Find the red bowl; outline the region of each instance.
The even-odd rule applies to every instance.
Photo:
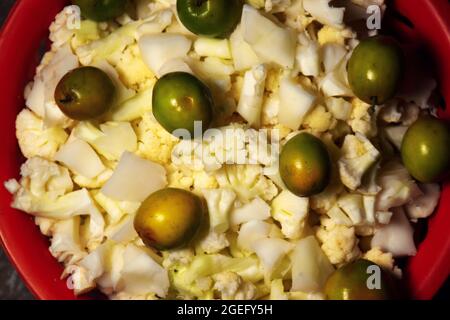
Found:
[[[15,116],[24,107],[23,90],[26,83],[32,79],[39,57],[37,53],[47,42],[49,24],[68,1],[62,0],[22,0],[17,2],[0,34],[0,86],[2,94],[0,136],[3,140],[2,155],[0,159],[0,182],[18,176],[20,164],[24,161],[19,151],[15,135]],[[49,243],[34,224],[32,217],[10,208],[11,196],[4,188],[0,186],[0,237],[4,249],[33,294],[39,299],[93,299],[91,296],[76,297],[66,286],[66,281],[60,278],[63,268],[49,253]],[[406,20],[394,14],[388,22],[390,27],[398,37],[426,48],[430,53],[434,62],[444,100],[450,103],[450,25],[450,6],[447,0],[397,0],[390,3],[390,10],[400,13]],[[450,183],[446,183],[437,212],[428,221],[428,233],[419,246],[417,255],[409,259],[406,268],[405,275],[411,297],[418,299],[431,299],[450,273]],[[440,116],[450,120],[450,110],[440,111]]]

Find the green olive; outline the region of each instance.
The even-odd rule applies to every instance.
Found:
[[[287,188],[293,193],[299,196],[306,197],[322,192],[326,188],[329,183],[331,174],[331,162],[329,154],[323,142],[314,136],[308,133],[300,133],[288,141],[281,150],[279,167],[281,177]]]
[[[195,131],[195,122],[201,122],[202,126],[203,132],[210,126],[212,120],[213,110],[213,101],[211,93],[207,86],[191,74],[183,72],[174,72],[164,76],[157,81],[153,90],[152,109],[156,119],[169,133],[173,133],[178,129],[184,129],[188,131],[193,138]]]
[[[383,36],[376,36],[362,40],[354,50],[348,64],[348,79],[351,89],[357,97],[367,103],[379,105],[384,103],[395,95],[402,77],[403,69],[403,54],[401,49],[397,43],[391,38]]]
[[[115,85],[106,73],[99,69],[94,67],[80,67],[69,72],[61,79],[56,88],[54,97],[57,105],[65,115],[74,120],[88,120],[96,118],[104,114],[112,107],[115,97]]]
[[[438,182],[447,176],[450,171],[450,130],[448,124],[441,120],[430,116],[420,118],[414,123],[410,127],[406,133],[402,142],[401,151],[403,163],[413,177],[422,183]]]
[[[394,278],[380,267],[373,263],[364,259],[360,259],[336,270],[328,279],[325,285],[325,293],[327,298],[331,300],[381,300],[398,299],[398,286]]]
[[[116,18],[120,16],[124,13],[126,9],[128,4],[128,0],[72,0],[72,4],[79,6],[81,11],[82,16],[88,19],[100,22],[111,20]]]
[[[183,25],[188,29],[195,34],[209,37],[224,38],[228,36],[235,29],[241,18],[243,6],[243,0],[177,0],[177,9],[178,15]]]
[[[134,227],[138,234],[146,245],[161,250],[168,250],[182,247],[188,245],[198,232],[203,220],[204,211],[201,199],[192,193],[181,189],[171,188],[167,188],[156,192],[151,195],[143,202],[136,215],[134,221]]]

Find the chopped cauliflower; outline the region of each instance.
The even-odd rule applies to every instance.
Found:
[[[193,250],[188,248],[189,249],[181,249],[168,251],[163,253],[164,260],[163,261],[163,266],[167,269],[171,268],[175,266],[185,266],[192,262],[193,258],[194,258],[194,254]]]
[[[230,244],[226,236],[226,234],[222,233],[218,233],[214,231],[210,231],[206,236],[207,237],[202,238],[198,244],[197,249],[200,252],[207,254],[213,254],[218,253],[229,246]]]
[[[360,256],[360,250],[358,246],[358,240],[355,234],[355,228],[336,224],[333,220],[326,218],[321,218],[321,226],[316,229],[316,236],[322,244],[321,247],[324,252],[327,256],[332,264],[337,265],[342,265],[355,260]]]
[[[349,31],[347,30],[343,30],[333,27],[334,26],[324,25],[319,31],[317,37],[318,35],[318,43],[322,46],[323,46],[328,43],[336,43],[340,45],[345,45],[345,41],[349,36]]]
[[[357,189],[361,184],[362,177],[371,166],[381,157],[379,152],[366,137],[358,133],[355,135],[346,135],[341,151],[342,155],[338,162],[340,178],[344,185],[353,190]]]
[[[237,274],[233,272],[228,271],[214,275],[213,278],[215,282],[213,288],[219,292],[221,299],[226,300],[251,300],[255,298],[256,294],[256,288],[251,282],[245,281]]]
[[[65,143],[68,138],[68,135],[63,128],[57,127],[46,128],[44,125],[44,121],[31,111],[25,108],[18,114],[16,121],[16,134],[22,154],[27,158],[31,158],[37,156],[52,160],[60,147]]]
[[[425,218],[429,217],[434,211],[438,204],[440,197],[440,186],[437,184],[433,184],[420,184],[419,187],[422,193],[420,196],[413,198],[410,202],[406,204],[405,209],[410,219],[414,219]]]
[[[353,108],[351,113],[350,118],[347,122],[355,133],[359,133],[369,138],[374,136],[377,134],[376,117],[372,115],[371,109],[370,105],[365,103],[357,98],[352,99],[352,104]]]
[[[311,129],[316,132],[321,133],[330,130],[335,126],[336,122],[331,113],[327,112],[326,108],[319,105],[314,108],[310,113],[308,113],[304,119],[302,126]]]
[[[149,160],[162,164],[166,164],[170,162],[172,151],[173,148],[178,141],[178,139],[166,131],[156,120],[151,113],[145,113],[141,121],[137,124],[135,128],[138,139],[138,147],[137,154]]]
[[[220,187],[224,188],[229,187],[235,192],[241,201],[246,202],[258,196],[266,201],[271,201],[278,193],[278,189],[274,183],[263,175],[263,168],[258,165],[228,165],[218,171],[216,177]]]
[[[146,65],[142,59],[141,54],[139,48],[137,44],[132,44],[125,49],[120,55],[110,58],[109,61],[116,69],[122,82],[129,88],[134,89],[138,91],[142,91],[145,87],[149,80],[153,79],[154,75]]]
[[[50,33],[49,38],[52,42],[52,49],[60,47],[66,43],[68,43],[75,34],[76,30],[80,28],[81,20],[81,14],[79,6],[72,5],[64,8],[61,12],[57,14],[49,29]]]
[[[280,223],[282,227],[282,231],[285,236],[290,239],[297,239],[301,237],[305,225],[309,207],[309,202],[308,198],[299,197],[286,190],[280,193],[272,202],[272,217]]]
[[[392,272],[398,276],[401,276],[402,272],[399,268],[395,266],[395,262],[392,253],[388,252],[384,252],[378,247],[373,247],[373,248],[363,254],[362,258],[370,261],[376,264],[386,270]]]

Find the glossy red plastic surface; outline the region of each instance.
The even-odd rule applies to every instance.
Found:
[[[23,160],[16,142],[14,124],[16,115],[24,105],[23,88],[32,77],[39,58],[37,53],[47,38],[47,30],[56,13],[68,2],[64,0],[19,0],[11,14],[0,35],[0,85],[2,99],[0,103],[0,135],[1,139],[0,182],[18,176],[20,164]],[[12,198],[4,188],[0,185],[0,238],[7,253],[29,288],[40,299],[92,299],[88,296],[77,297],[67,288],[65,280],[61,280],[62,267],[48,252],[48,240],[40,234],[31,217],[9,207]],[[392,25],[400,36],[419,45],[425,45],[432,55],[439,77],[440,91],[450,107],[450,29],[450,3],[445,0],[398,0],[393,2],[395,8],[415,25],[413,29],[393,20]],[[420,245],[417,255],[409,260],[405,274],[412,298],[427,299],[432,297],[448,276],[450,272],[450,184],[446,183],[438,209],[428,223],[428,232],[426,238]],[[450,108],[439,116],[450,119]]]

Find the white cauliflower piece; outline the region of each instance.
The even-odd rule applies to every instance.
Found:
[[[84,176],[80,175],[74,174],[72,178],[74,183],[80,187],[85,188],[92,189],[96,189],[100,188],[109,180],[112,175],[114,171],[108,168],[105,169],[105,170],[95,177],[93,178],[88,178]]]
[[[304,118],[314,105],[316,100],[316,96],[308,90],[307,90],[297,83],[292,79],[286,77],[281,80],[279,92],[280,102],[280,107],[278,115],[278,119],[280,124],[284,125],[293,130],[298,130],[303,121]]]
[[[308,12],[322,24],[342,28],[343,21],[345,8],[335,8],[330,6],[330,0],[303,0],[303,5],[304,9]]]
[[[241,206],[237,207],[231,212],[230,218],[232,226],[236,226],[249,221],[256,220],[260,221],[268,219],[270,216],[270,212],[271,208],[265,201],[258,197],[252,200],[252,201]]]
[[[145,117],[145,113],[151,112],[152,106],[152,97],[154,84],[156,83],[156,79],[152,79],[148,85],[149,87],[139,92],[135,95],[121,104],[114,108],[108,116],[112,121],[119,121],[117,122],[126,121],[131,122],[138,119]]]
[[[241,71],[249,69],[261,63],[261,62],[257,55],[253,50],[251,46],[243,39],[242,29],[241,25],[238,25],[235,30],[230,37],[230,44],[233,61],[236,70]]]
[[[361,184],[362,177],[369,168],[381,157],[379,152],[366,137],[356,132],[356,135],[346,135],[341,151],[342,155],[338,162],[339,172],[341,180],[345,186],[352,190],[357,189]]]
[[[272,217],[281,224],[283,234],[289,239],[297,239],[301,237],[305,225],[309,207],[309,199],[305,198],[299,197],[286,190],[280,193],[272,202]]]
[[[319,86],[323,93],[327,97],[334,97],[339,96],[350,97],[354,95],[350,88],[348,82],[347,72],[346,65],[346,61],[344,58],[335,68],[319,80]]]
[[[323,46],[328,43],[334,43],[343,46],[345,45],[346,38],[348,38],[352,37],[352,33],[350,30],[346,29],[342,30],[341,28],[337,28],[329,25],[324,25],[318,32],[317,36],[319,45]]]
[[[355,260],[360,256],[360,250],[358,246],[358,240],[355,234],[355,228],[336,224],[333,220],[326,218],[321,218],[321,226],[316,229],[316,236],[322,244],[321,247],[324,252],[327,256],[332,264],[337,265],[342,265]]]
[[[352,110],[352,105],[344,99],[342,98],[328,97],[325,101],[328,110],[333,116],[335,118],[339,120],[347,121],[350,118]]]
[[[260,127],[261,121],[261,112],[264,95],[264,91],[267,74],[267,68],[263,65],[258,65],[245,73],[243,85],[239,102],[237,108],[237,112],[248,122],[250,126]]]
[[[45,55],[39,67],[37,68],[33,86],[26,100],[26,106],[43,119],[45,127],[61,126],[65,128],[71,125],[72,121],[61,112],[54,100],[54,93],[57,85],[65,74],[79,66],[78,58],[72,52],[69,44],[65,44],[52,53]]]
[[[72,171],[72,172],[90,179],[97,177],[100,173],[104,172],[106,168],[100,158],[91,146],[85,141],[78,139],[72,139],[61,147],[55,156],[55,160],[62,163]]]
[[[365,103],[357,98],[352,99],[352,104],[353,108],[351,113],[350,118],[347,122],[350,127],[352,128],[353,132],[358,133],[358,132],[367,137],[374,137],[377,133],[376,116],[371,115],[370,109],[371,107],[370,105]]]
[[[54,50],[59,47],[70,41],[74,35],[76,31],[80,26],[81,20],[81,14],[79,6],[72,5],[66,7],[60,12],[56,16],[49,29],[50,33],[49,38],[52,42],[52,49]]]
[[[12,191],[13,194],[29,193],[34,198],[45,197],[50,200],[54,200],[63,195],[73,190],[73,184],[68,170],[65,168],[47,160],[39,157],[34,157],[27,160],[21,167],[21,176],[20,185],[14,180],[10,180],[7,186],[10,185],[9,191]]]
[[[209,222],[211,230],[219,233],[223,233],[228,231],[229,225],[229,215],[232,208],[234,204],[236,198],[236,194],[232,190],[227,188],[217,189],[204,190],[202,192],[207,204],[209,216]]]
[[[22,154],[27,158],[30,158],[38,156],[51,160],[53,159],[60,146],[64,144],[68,138],[68,136],[64,129],[59,127],[45,128],[43,120],[31,111],[25,108],[18,114],[16,121],[16,134]]]
[[[393,215],[390,223],[377,229],[371,241],[371,248],[377,247],[386,252],[390,252],[394,257],[407,256],[414,256],[417,251],[414,240],[414,230],[407,218],[405,213],[402,207],[393,208]]]
[[[243,38],[252,48],[261,60],[268,63],[274,63],[284,68],[291,69],[294,65],[295,60],[296,44],[295,33],[291,29],[281,27],[261,14],[258,10],[250,6],[244,5],[241,22]]]
[[[182,35],[178,34],[160,33],[162,34],[147,34],[139,38],[139,46],[143,60],[153,73],[159,77],[161,69],[165,63],[171,60],[179,58],[186,58],[192,44],[191,40]]]
[[[129,88],[134,89],[138,91],[142,91],[147,83],[154,78],[154,75],[144,62],[141,55],[139,48],[137,44],[132,44],[127,47],[120,55],[114,55],[107,60],[114,66],[117,71],[122,82]]]
[[[320,247],[318,242],[314,236],[309,236],[298,241],[291,255],[292,267],[292,284],[291,291],[292,293],[297,292],[313,293],[322,291],[326,281],[333,272],[334,268]]]
[[[69,219],[55,222],[51,229],[50,253],[60,262],[63,262],[68,265],[74,264],[79,261],[87,255],[80,240],[80,217],[74,217]]]
[[[96,192],[93,197],[96,202],[99,206],[101,208],[106,212],[109,223],[114,224],[118,223],[123,216],[129,214],[134,215],[139,208],[141,204],[140,202],[122,201],[117,201],[110,198],[106,196],[101,192]]]
[[[241,225],[237,239],[237,244],[239,248],[249,252],[253,252],[253,244],[261,239],[268,238],[271,232],[272,225],[266,222],[261,221],[257,220],[252,220]]]
[[[270,279],[275,268],[280,264],[283,259],[293,248],[293,244],[287,241],[281,239],[275,238],[266,238],[254,242],[252,247],[254,251],[260,260],[264,268],[266,281]]]
[[[163,264],[164,268],[168,269],[173,267],[176,266],[186,266],[190,264],[194,258],[194,253],[192,249],[188,248],[186,249],[182,249],[174,250],[163,252],[163,258],[164,256]]]
[[[386,127],[385,127],[384,131],[388,140],[399,150],[401,150],[401,147],[403,139],[409,127],[405,126],[388,126]]]
[[[204,57],[215,57],[223,59],[232,59],[229,40],[225,39],[215,39],[200,37],[194,42],[194,50],[199,56]]]
[[[253,300],[256,296],[256,288],[251,282],[245,281],[239,275],[234,272],[229,271],[216,274],[213,276],[214,284],[213,289],[218,291],[222,300]]]
[[[299,70],[304,76],[318,76],[320,71],[320,55],[319,46],[316,42],[309,39],[304,33],[299,36],[300,41],[297,47],[296,56],[296,63]]]
[[[173,147],[177,144],[179,140],[164,129],[156,120],[150,112],[144,114],[142,119],[135,128],[138,139],[138,145],[137,154],[142,157],[160,164],[166,164],[170,162]]]
[[[381,191],[377,194],[376,205],[377,210],[384,211],[404,205],[423,194],[404,166],[399,162],[394,160],[384,165],[381,169],[377,179],[378,184],[381,188]]]
[[[401,276],[402,272],[399,268],[395,266],[395,262],[392,253],[388,252],[384,252],[378,247],[373,247],[373,248],[363,254],[362,258],[370,261],[376,264],[386,270],[395,274],[399,276]]]
[[[321,133],[332,129],[336,125],[336,121],[333,117],[331,113],[326,110],[324,106],[318,105],[311,111],[305,116],[302,126],[306,128],[310,128],[315,132]]]
[[[85,141],[92,145],[96,151],[108,160],[117,161],[125,151],[134,152],[137,148],[137,136],[129,122],[108,122],[101,124],[99,128],[88,122],[80,122],[73,130],[74,134],[76,137]]]
[[[210,231],[207,235],[198,242],[197,246],[197,250],[205,254],[213,254],[218,253],[229,246],[230,244],[226,236],[226,234],[222,233],[218,233],[214,231]]]
[[[410,202],[405,205],[405,209],[410,219],[416,220],[420,218],[426,218],[430,216],[434,211],[439,202],[440,196],[440,186],[437,184],[428,183],[430,184],[419,184],[419,187],[422,192],[422,195],[413,198]]]
[[[167,183],[166,171],[164,167],[160,165],[142,158],[130,152],[124,152],[112,176],[105,184],[100,191],[105,194],[105,195],[116,200],[122,201],[141,202],[143,201],[151,194],[166,187]],[[130,179],[130,177],[135,177],[134,179]]]
[[[325,73],[327,74],[331,72],[336,69],[336,67],[340,66],[344,58],[347,55],[347,51],[345,47],[336,43],[327,43],[322,46],[322,60],[324,68]]]

